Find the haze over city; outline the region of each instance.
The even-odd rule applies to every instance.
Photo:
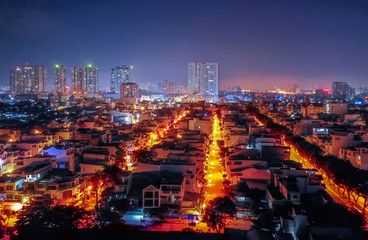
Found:
[[[99,67],[99,89],[108,91],[112,67],[123,64],[133,65],[135,69],[135,81],[139,83],[158,83],[165,79],[185,85],[187,79],[187,63],[194,61],[219,62],[219,78],[220,90],[230,85],[238,85],[243,89],[270,89],[275,86],[282,87],[297,83],[301,88],[308,87],[322,88],[331,87],[331,81],[348,81],[354,86],[364,85],[367,81],[368,41],[368,1],[362,1],[140,1],[98,1],[45,1],[41,0],[27,1],[16,1],[6,0],[0,2],[0,85],[9,85],[9,69],[28,63],[46,65],[48,72],[47,86],[53,87],[54,76],[53,69],[54,64],[61,64],[67,66],[67,84],[70,85],[70,68],[74,66],[85,66],[91,62]]]

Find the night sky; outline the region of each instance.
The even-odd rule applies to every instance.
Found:
[[[9,69],[27,62],[31,64],[45,64],[48,68],[48,85],[53,86],[53,65],[57,63],[68,66],[67,79],[70,83],[70,66],[84,66],[91,62],[99,66],[100,78],[100,89],[109,89],[110,68],[123,64],[134,65],[135,81],[139,83],[148,82],[157,82],[167,79],[183,85],[187,80],[187,63],[191,61],[219,62],[220,88],[224,89],[231,85],[239,85],[243,88],[261,88],[291,84],[295,83],[302,87],[328,87],[331,81],[348,81],[354,86],[368,84],[368,1],[337,0],[325,1],[282,1],[272,0],[236,1],[226,0],[222,1],[156,0],[105,1],[81,0],[31,0],[27,1],[13,0],[0,0],[0,85],[9,85]]]

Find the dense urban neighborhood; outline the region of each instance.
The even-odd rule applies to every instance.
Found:
[[[218,104],[202,101],[160,102],[142,101],[135,105],[111,101],[107,98],[76,98],[63,101],[59,99],[19,100],[6,100],[1,103],[1,171],[0,186],[1,208],[4,224],[3,232],[21,239],[36,234],[60,234],[74,230],[122,229],[126,231],[142,230],[159,232],[178,231],[239,236],[245,233],[249,240],[256,236],[262,239],[309,239],[320,236],[362,237],[367,217],[367,184],[368,152],[365,116],[366,110],[344,102],[326,104],[309,102],[308,95],[305,103],[291,100],[305,95],[288,94],[283,101],[271,100],[276,93],[265,93],[256,95],[252,102],[239,101],[233,102],[221,100]],[[327,113],[333,104],[334,113]],[[242,93],[250,97],[253,93]]]

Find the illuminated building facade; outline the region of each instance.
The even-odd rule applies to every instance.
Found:
[[[34,68],[34,80],[35,78],[34,85],[34,91],[35,93],[44,92],[46,91],[46,82],[47,72],[45,66],[41,65],[35,65]]]
[[[123,66],[118,66],[116,67],[111,69],[111,76],[110,89],[111,93],[121,94],[120,93],[120,85],[123,83],[128,83],[133,82],[133,66],[121,65]]]
[[[189,95],[195,95],[200,93],[200,85],[201,71],[202,63],[198,62],[190,62],[192,63],[188,63],[188,84],[187,91]]]
[[[218,100],[218,84],[219,86],[218,77],[218,63],[203,63],[202,66],[202,71],[200,85],[200,95],[202,100],[217,102]]]
[[[125,104],[133,105],[138,103],[139,95],[138,84],[134,83],[122,83],[120,86],[120,97],[119,101],[124,103]]]
[[[318,101],[322,101],[328,98],[329,96],[329,89],[316,89],[315,92],[315,100]]]
[[[86,91],[86,78],[85,69],[84,69],[80,67],[74,67],[71,69],[72,91],[72,92],[79,93],[85,93]]]
[[[178,88],[178,94],[181,95],[185,95],[186,93],[186,87],[184,85],[180,85]]]
[[[25,93],[23,80],[22,79],[22,71],[20,67],[13,68],[15,69],[10,70],[10,90],[12,95],[22,94]]]
[[[219,87],[218,76],[218,63],[209,63],[193,62],[188,64],[188,86],[187,90],[190,97],[197,99],[214,102],[218,101],[218,91]]]
[[[35,81],[35,72],[34,67],[30,66],[29,66],[27,62],[26,64],[23,68],[17,67],[14,69],[10,70],[10,89],[12,94],[19,94],[34,93],[38,93],[39,89],[39,88]]]
[[[333,82],[332,85],[332,95],[333,99],[338,100],[350,100],[353,96],[353,88],[351,88],[349,84],[345,82]]]
[[[87,94],[98,94],[98,69],[95,65],[91,64],[87,64],[89,65],[85,68],[86,76],[86,88]]]
[[[168,81],[170,80],[164,80],[163,83],[163,93],[166,95],[171,95],[175,94],[175,83],[173,82]]]
[[[55,67],[55,83],[54,81],[55,87],[55,91],[56,93],[60,93],[62,94],[66,93],[66,67],[62,65],[56,64]]]
[[[34,93],[35,85],[34,67],[30,66],[26,63],[27,64],[23,67],[22,74],[23,81],[25,85],[25,93]]]

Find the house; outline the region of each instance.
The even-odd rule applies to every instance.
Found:
[[[299,205],[301,200],[301,195],[306,194],[312,194],[325,189],[325,185],[321,183],[322,176],[316,174],[316,171],[313,169],[289,169],[280,169],[280,172],[275,172],[275,187],[278,188],[287,200],[295,204]]]
[[[130,200],[132,206],[141,206],[144,208],[158,208],[162,206],[168,206],[169,208],[180,209],[185,192],[184,188],[185,180],[184,176],[179,174],[175,174],[155,172],[146,172],[142,173],[134,173],[132,183],[132,191],[128,196],[129,202]]]
[[[191,192],[198,192],[197,186],[199,179],[197,179],[197,166],[196,162],[192,162],[185,160],[184,160],[167,159],[160,164],[160,172],[164,174],[166,173],[173,174],[179,174],[185,176],[185,180],[184,191]]]
[[[45,195],[49,195],[53,199],[61,201],[71,201],[73,197],[77,196],[81,192],[83,183],[82,179],[80,175],[74,173],[68,169],[58,169],[54,168],[49,176],[35,183],[35,191],[41,192]]]
[[[131,190],[132,184],[132,172],[128,171],[124,171],[120,173],[119,172],[118,177],[114,185],[114,190],[112,191],[114,200],[115,199],[126,199]]]
[[[4,201],[16,201],[21,202],[23,190],[24,188],[24,178],[20,177],[0,177],[0,197],[4,199],[6,200]]]
[[[82,175],[85,175],[94,174],[99,171],[103,171],[104,170],[106,166],[110,165],[108,161],[100,160],[96,159],[98,160],[89,160],[81,162],[80,167],[80,171]]]
[[[175,207],[179,208],[181,207],[181,203],[184,196],[184,176],[176,174],[171,174],[163,173],[162,176],[160,186],[160,194],[159,192],[160,199],[159,204],[160,202],[160,206],[165,205],[167,205],[171,207]]]
[[[296,135],[305,136],[309,136],[313,134],[313,129],[322,127],[322,122],[321,120],[311,119],[303,119],[296,121],[294,124],[294,134]]]
[[[331,147],[328,152],[329,154],[334,155],[338,157],[340,153],[340,149],[343,148],[355,146],[359,145],[362,141],[360,135],[353,132],[347,131],[333,131],[335,132],[330,135],[331,137]]]
[[[11,144],[11,148],[14,149],[24,150],[29,151],[31,152],[31,156],[33,156],[41,153],[43,148],[47,146],[48,146],[46,141],[42,139],[31,139],[20,142],[15,142]]]
[[[89,141],[91,145],[96,146],[98,145],[98,143],[102,142],[106,143],[108,140],[107,136],[105,131],[98,131],[94,129],[84,128],[79,128],[75,131],[74,135],[74,139],[79,140],[87,140]]]
[[[310,103],[306,106],[302,106],[301,109],[301,110],[303,117],[306,117],[317,118],[317,114],[320,113],[325,113],[325,109],[324,104],[320,103]]]
[[[208,135],[211,133],[211,126],[210,119],[206,119],[194,118],[188,120],[188,129],[191,130],[198,130],[202,133],[204,133]]]
[[[236,184],[242,181],[245,181],[250,188],[258,188],[264,190],[271,180],[271,176],[270,171],[266,168],[260,167],[262,168],[253,167],[249,166],[247,167],[243,167],[235,168],[230,171],[230,177],[232,184]]]
[[[343,115],[347,113],[348,111],[349,104],[348,103],[340,102],[342,103],[328,102],[330,103],[326,103],[325,110],[326,113],[330,114]]]
[[[230,130],[227,134],[226,138],[225,139],[225,147],[234,146],[238,144],[245,143],[243,142],[248,142],[248,138],[249,138],[248,134],[243,130]]]
[[[105,161],[109,161],[110,159],[110,153],[109,149],[100,147],[94,147],[92,148],[88,148],[83,151],[82,156],[83,160],[93,160],[97,159]]]
[[[159,192],[160,194],[160,189],[152,185],[150,185],[143,189],[143,192],[142,197],[143,195],[142,206],[144,208],[159,208],[160,206],[160,199]]]
[[[0,130],[0,140],[5,140],[7,142],[16,142],[20,141],[20,130],[11,129],[5,128],[1,129]]]
[[[368,170],[368,148],[365,144],[365,146],[360,146],[344,148],[340,148],[340,151],[339,158],[349,161],[352,165],[360,169],[364,170]]]
[[[269,161],[277,161],[290,160],[290,147],[286,146],[262,146],[261,151],[262,160],[263,159]]]
[[[246,167],[258,165],[259,166],[261,165],[265,167],[267,166],[267,164],[261,157],[260,151],[256,149],[242,149],[240,150],[236,150],[228,155],[226,156],[226,160],[227,166],[230,171],[233,169],[242,167]]]
[[[21,139],[22,142],[29,141],[27,140],[36,141],[40,141],[44,142],[45,146],[50,146],[54,144],[59,141],[59,140],[56,135],[50,134],[41,133],[39,134],[22,134]]]
[[[51,146],[53,147],[43,149],[42,151],[42,155],[45,156],[54,156],[56,161],[56,168],[64,168],[69,169],[73,172],[74,172],[76,167],[75,164],[75,160],[74,155],[71,150],[71,149],[61,146]]]

